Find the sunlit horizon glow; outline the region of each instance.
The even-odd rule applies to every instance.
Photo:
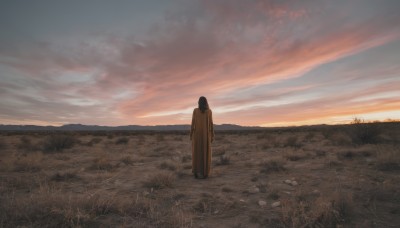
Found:
[[[200,96],[206,96],[212,110],[215,123],[267,127],[349,123],[355,117],[371,121],[382,121],[400,118],[400,10],[400,1],[394,0],[284,1],[264,0],[247,1],[235,0],[110,1],[55,1],[41,0],[30,2],[15,0],[4,3],[0,10],[0,118],[0,124],[47,125],[81,124],[110,126],[133,125],[159,125],[190,124],[192,112]]]

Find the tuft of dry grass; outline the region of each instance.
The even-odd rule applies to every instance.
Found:
[[[381,140],[381,131],[380,127],[376,124],[372,123],[368,123],[363,120],[358,118],[354,118],[350,126],[348,133],[351,138],[353,143],[358,144],[376,144],[380,142]]]
[[[377,153],[376,166],[378,170],[385,171],[399,171],[400,169],[400,148],[396,146],[392,145],[385,145],[387,146],[383,146],[377,147]]]
[[[126,156],[120,159],[120,161],[126,165],[132,165],[134,164],[134,160],[132,160],[131,156]]]
[[[14,162],[13,166],[13,170],[16,172],[37,172],[41,170],[42,166],[43,154],[39,152],[34,152],[36,153],[30,153],[23,156],[17,157],[17,158]]]
[[[175,175],[168,173],[162,172],[164,173],[159,172],[161,173],[156,173],[151,175],[144,183],[143,186],[147,188],[159,189],[168,188],[172,188],[176,179]]]
[[[326,198],[320,197],[314,200],[299,196],[297,196],[291,199],[286,199],[282,200],[281,215],[281,224],[286,227],[336,227],[350,222],[352,218],[354,205],[352,195],[348,193],[340,192],[335,192],[335,193]]]
[[[103,155],[99,157],[94,159],[93,162],[93,163],[89,168],[89,169],[96,170],[100,170],[111,171],[115,169],[115,167],[112,163],[111,165],[111,161],[108,156]]]
[[[300,148],[302,146],[297,136],[289,136],[286,140],[286,142],[284,144],[285,147],[289,147]]]
[[[216,164],[217,165],[226,165],[230,164],[230,157],[226,155],[221,155],[219,158],[219,159]]]
[[[298,150],[294,151],[291,151],[287,152],[282,156],[288,160],[293,161],[298,161],[307,157],[309,156],[302,150]]]
[[[175,163],[170,161],[163,161],[159,166],[160,169],[166,169],[172,171],[178,170],[177,169],[177,167]]]
[[[100,227],[104,225],[104,217],[108,215],[117,218],[115,226],[125,226],[127,225],[135,227],[189,227],[191,223],[191,215],[178,206],[174,205],[168,205],[162,202],[151,200],[137,196],[127,198],[119,197],[110,194],[98,193],[91,195],[66,195],[58,190],[49,188],[44,188],[29,197],[15,197],[12,193],[8,194],[0,195],[0,224],[5,227]]]
[[[284,171],[287,169],[283,166],[286,164],[285,160],[284,160],[280,158],[274,158],[276,159],[272,159],[264,161],[260,164],[261,168],[260,172],[263,173],[267,173]]]
[[[125,137],[122,137],[118,138],[115,142],[115,144],[120,145],[121,144],[125,144],[125,145],[129,143],[129,138]]]
[[[62,182],[67,181],[80,180],[81,178],[74,172],[63,172],[65,173],[56,172],[55,174],[51,176],[50,180],[53,181]]]

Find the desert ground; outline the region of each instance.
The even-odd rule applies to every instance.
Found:
[[[342,126],[326,126],[279,128],[245,131],[217,131],[215,140],[212,146],[213,159],[211,176],[207,179],[195,179],[191,173],[191,144],[187,131],[164,132],[0,132],[0,227],[400,227],[400,122],[366,124],[358,123]]]

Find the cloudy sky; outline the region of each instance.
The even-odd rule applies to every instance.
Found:
[[[215,123],[266,126],[281,126],[325,123],[330,124],[349,122],[354,116],[369,120],[400,119],[400,1],[396,0],[165,0],[115,0],[37,0],[33,1],[15,0],[3,0],[0,9],[0,124],[20,124],[59,125],[71,123],[106,125],[123,125],[190,124],[192,110],[196,107],[199,96],[206,96],[213,111]]]

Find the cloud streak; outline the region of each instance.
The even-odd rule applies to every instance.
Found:
[[[395,1],[386,1],[378,5],[372,1],[345,1],[339,5],[326,0],[318,3],[291,1],[226,1],[184,1],[181,6],[166,12],[163,21],[149,23],[147,33],[113,34],[105,33],[97,37],[90,36],[69,42],[49,41],[34,41],[7,47],[0,45],[0,65],[2,96],[0,103],[4,108],[0,114],[0,121],[7,122],[11,120],[42,121],[51,124],[79,122],[89,124],[117,125],[124,124],[168,124],[187,123],[192,109],[201,95],[207,96],[216,116],[216,123],[234,123],[248,125],[280,125],[310,122],[332,122],[332,119],[383,111],[400,110],[397,92],[393,85],[399,86],[398,65],[395,60],[399,58],[398,54],[387,54],[386,50],[388,46],[400,51],[400,31],[397,24],[399,4]],[[376,99],[374,105],[361,98],[384,92],[394,92],[383,99]],[[382,57],[378,59],[369,59],[370,55]],[[370,68],[369,72],[363,72],[362,67]],[[381,72],[378,77],[370,72]],[[350,101],[355,97],[362,101]],[[341,91],[343,95],[337,96],[337,91]]]

